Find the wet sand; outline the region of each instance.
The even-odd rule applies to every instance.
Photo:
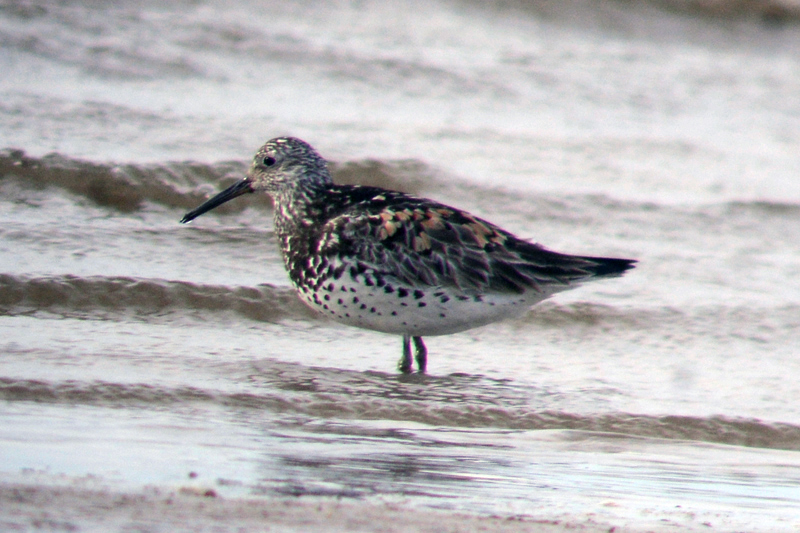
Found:
[[[677,524],[660,528],[629,529],[596,522],[589,517],[545,520],[511,516],[476,516],[468,514],[408,508],[402,503],[368,503],[319,498],[313,500],[264,498],[227,499],[216,496],[213,490],[196,487],[167,491],[159,487],[133,492],[15,483],[0,483],[0,529],[7,531],[41,530],[52,531],[96,531],[199,532],[212,531],[216,533],[233,532],[242,533],[254,531],[343,532],[378,531],[388,533],[430,533],[481,531],[500,533],[535,532],[547,533],[574,532],[599,532],[672,531],[677,529]]]

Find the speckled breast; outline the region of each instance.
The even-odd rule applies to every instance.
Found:
[[[520,294],[466,294],[451,288],[427,286],[423,287],[413,287],[386,276],[378,276],[371,268],[361,271],[348,265],[333,263],[329,271],[341,273],[338,277],[331,275],[313,284],[294,284],[301,298],[311,307],[332,319],[349,325],[388,333],[424,336],[451,334],[522,314],[532,305],[550,296],[550,294],[530,291]]]

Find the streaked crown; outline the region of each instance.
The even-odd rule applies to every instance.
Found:
[[[320,156],[312,146],[300,139],[293,137],[278,137],[270,140],[261,147],[254,157],[252,165],[246,176],[252,181],[253,190],[263,190],[271,194],[285,192],[289,189],[300,188],[311,188],[332,183],[325,159]]]

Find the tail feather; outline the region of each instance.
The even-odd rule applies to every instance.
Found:
[[[593,277],[615,277],[623,275],[625,271],[633,268],[637,260],[614,258],[590,257],[581,257],[579,258],[594,264],[586,268],[591,273]]]
[[[569,255],[550,251],[535,245],[524,249],[524,253],[512,258],[504,257],[505,261],[497,260],[492,265],[491,287],[496,290],[522,293],[531,288],[556,292],[568,289],[589,281],[617,277],[621,276],[626,271],[634,267],[636,260],[628,259]]]

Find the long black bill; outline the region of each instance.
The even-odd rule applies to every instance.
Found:
[[[234,198],[245,194],[254,192],[251,181],[245,178],[219,193],[185,215],[180,221],[180,223],[186,223]]]

